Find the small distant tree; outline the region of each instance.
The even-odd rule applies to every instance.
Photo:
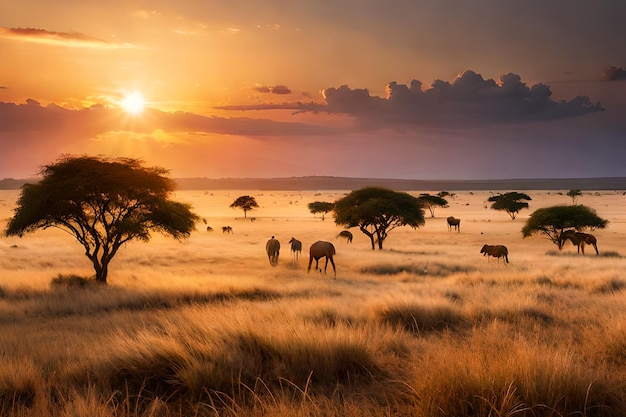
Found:
[[[152,168],[144,167],[139,160],[122,158],[112,159],[85,156],[77,157],[61,157],[56,163],[42,167],[40,173],[43,177],[39,183],[23,185],[14,215],[6,227],[5,234],[9,236],[14,235],[22,237],[27,232],[54,227],[73,235],[85,250],[85,254],[93,264],[96,282],[106,284],[110,262],[124,244],[132,240],[148,241],[152,230],[180,239],[188,237],[199,217],[191,211],[188,204],[172,201],[168,198],[175,187],[174,181],[166,177],[167,170],[156,167]]]
[[[582,230],[587,228],[594,229],[605,228],[609,221],[599,217],[594,210],[583,205],[559,205],[539,209],[533,212],[522,229],[523,238],[528,237],[536,233],[540,233],[544,235],[560,248],[562,240],[562,235],[565,230]]]
[[[568,196],[572,199],[572,203],[575,204],[576,204],[578,197],[582,196],[582,193],[580,189],[572,189],[567,193],[567,197]]]
[[[379,250],[383,250],[383,243],[390,231],[397,227],[406,226],[416,228],[424,224],[424,216],[421,205],[416,197],[403,192],[397,192],[385,188],[375,187],[366,187],[352,192],[334,203],[335,223],[349,228],[358,226],[361,231],[370,238],[372,249],[374,251],[377,241]]]
[[[423,193],[417,198],[419,202],[422,207],[428,209],[431,215],[431,219],[435,217],[435,207],[448,207],[448,201],[440,195],[431,195],[427,193]]]
[[[248,217],[246,212],[259,207],[254,197],[246,195],[237,198],[230,206],[230,208],[241,208],[244,213],[244,218]]]
[[[518,212],[522,209],[526,209],[530,206],[526,201],[533,200],[527,194],[515,192],[509,192],[504,194],[500,194],[489,197],[488,201],[492,202],[491,209],[507,212],[514,221]]]
[[[308,207],[310,211],[313,215],[320,213],[322,214],[322,219],[324,222],[325,218],[325,214],[333,210],[334,206],[334,203],[330,202],[316,201],[308,204]]]

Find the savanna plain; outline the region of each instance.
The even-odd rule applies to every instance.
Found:
[[[312,216],[306,204],[315,201],[336,201],[347,191],[314,191],[200,190],[175,192],[174,200],[190,203],[202,220],[188,239],[180,242],[155,234],[149,243],[135,242],[125,245],[110,264],[109,285],[80,285],[70,278],[94,274],[81,246],[70,235],[53,228],[21,237],[0,237],[0,416],[312,416],[626,416],[626,196],[622,191],[584,191],[579,201],[609,221],[608,228],[591,232],[597,237],[600,256],[589,246],[583,256],[568,242],[561,251],[544,236],[522,237],[521,229],[534,209],[572,202],[564,190],[523,191],[533,198],[514,221],[505,213],[489,209],[489,191],[457,191],[447,208],[436,208],[434,219],[426,210],[424,227],[391,230],[382,251],[371,249],[369,239],[355,228],[352,244],[336,237],[342,228],[334,224],[332,213]],[[318,240],[330,241],[336,246],[336,280],[329,265],[327,274],[307,270],[309,245]],[[5,228],[20,190],[0,191],[0,230]],[[508,246],[510,264],[480,255],[484,243]],[[273,235],[282,243],[278,266],[272,268],[265,253],[265,242]],[[228,206],[240,195],[252,195],[261,207],[246,213]],[[292,236],[304,242],[300,259],[293,259],[288,242]],[[446,216],[461,218],[461,233],[447,230]],[[232,226],[233,234],[222,233],[222,226]],[[412,195],[442,190],[415,190]]]

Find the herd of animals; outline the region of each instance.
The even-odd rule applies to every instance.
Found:
[[[326,272],[329,261],[333,268],[335,279],[336,277],[336,269],[333,257],[336,253],[335,247],[331,242],[325,241],[317,241],[309,247],[309,261],[307,269],[309,273],[314,259],[315,261],[315,271],[322,271],[319,265],[319,261],[321,258],[325,258],[324,274]],[[273,236],[266,242],[266,250],[270,264],[275,267],[278,263],[278,259],[280,250],[280,242]],[[291,248],[291,252],[295,259],[297,260],[302,250],[302,242],[292,237],[289,241]],[[348,231],[343,231],[350,234],[349,242],[351,242],[352,234]]]
[[[317,241],[309,247],[309,260],[307,271],[309,273],[314,259],[315,261],[315,270],[322,272],[322,270],[319,266],[319,260],[325,257],[325,266],[323,272],[326,273],[329,261],[333,268],[335,279],[336,277],[336,269],[333,257],[336,253],[335,247],[331,242],[325,241]],[[560,241],[558,243],[560,249],[568,239],[575,246],[577,246],[578,252],[584,254],[585,245],[592,245],[598,255],[597,239],[593,235],[573,230],[567,230],[562,233]],[[508,254],[508,248],[503,245],[490,245],[484,244],[480,251],[483,256],[493,257],[499,261],[502,257],[505,264],[509,263]],[[266,242],[266,251],[271,266],[277,266],[280,250],[280,242],[273,236]],[[290,244],[292,256],[297,260],[302,251],[302,242],[292,237],[288,243]],[[460,229],[461,219],[450,216],[447,218],[448,230],[460,233]],[[339,233],[337,237],[346,239],[347,243],[352,243],[353,235],[349,230],[344,230]],[[231,226],[222,226],[222,232],[229,234],[234,232]],[[212,227],[208,226],[206,231],[213,231]]]

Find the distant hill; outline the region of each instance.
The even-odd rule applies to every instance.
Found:
[[[523,179],[475,180],[437,180],[358,178],[323,176],[307,176],[305,177],[268,178],[226,178],[220,179],[198,178],[183,178],[175,179],[178,189],[183,190],[279,190],[294,191],[317,190],[353,190],[368,186],[379,186],[401,191],[447,191],[480,190],[567,190],[575,189],[586,190],[626,190],[626,177],[583,178]],[[37,178],[25,179],[17,179],[8,178],[0,180],[0,190],[7,190],[18,189],[24,184],[30,182],[36,182]]]
[[[18,189],[26,183],[32,183],[38,181],[38,178],[22,179],[4,178],[6,179],[0,179],[0,190],[11,190]]]
[[[319,176],[310,176],[306,177],[297,177],[262,179],[258,178],[229,178],[223,179],[189,178],[176,179],[179,189],[184,190],[196,189],[203,190],[294,190],[353,190],[368,186],[379,186],[401,191],[451,191],[474,190],[569,190],[573,189],[588,190],[626,190],[626,177],[586,178],[548,179],[513,179],[491,180],[422,180],[400,179],[358,178]]]

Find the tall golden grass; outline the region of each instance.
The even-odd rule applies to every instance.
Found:
[[[21,238],[0,238],[0,416],[318,416],[621,416],[626,414],[626,276],[623,244],[626,233],[626,196],[605,192],[583,195],[580,201],[611,221],[607,230],[595,231],[602,256],[575,254],[575,247],[567,246],[561,251],[541,236],[522,240],[520,230],[527,215],[540,206],[569,203],[567,195],[533,191],[531,209],[513,221],[505,214],[484,208],[489,192],[460,193],[421,228],[392,230],[384,251],[371,251],[367,238],[356,231],[352,245],[336,238],[340,228],[309,213],[305,204],[318,200],[333,201],[344,192],[209,192],[178,192],[177,199],[192,203],[204,220],[189,240],[181,243],[156,236],[151,243],[129,243],[111,263],[110,286],[91,285],[80,279],[92,275],[88,261],[72,237],[52,229]],[[308,246],[316,240],[330,240],[336,245],[337,278],[306,271]],[[253,222],[227,207],[239,194],[255,195],[260,205]],[[507,265],[480,256],[483,243],[508,245],[511,263]],[[278,267],[271,267],[264,252],[266,240],[274,234],[283,245]],[[0,192],[0,227],[4,228],[17,192]],[[287,242],[292,235],[305,243],[302,259],[292,260]],[[449,214],[462,219],[463,232],[449,233],[445,219]],[[232,236],[220,232],[225,224],[234,227]]]

